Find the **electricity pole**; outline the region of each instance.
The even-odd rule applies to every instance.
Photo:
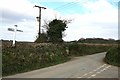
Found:
[[[41,25],[41,9],[47,9],[44,7],[36,6],[36,5],[33,7],[38,7],[39,9],[39,17],[36,17],[39,23],[39,30],[38,34],[40,37],[41,33],[41,27],[40,29]]]

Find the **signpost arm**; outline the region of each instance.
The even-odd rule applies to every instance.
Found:
[[[13,41],[12,46],[15,47],[16,37],[16,33],[19,32],[24,32],[22,30],[18,30],[17,27],[19,26],[15,25],[13,26],[15,26],[14,30],[13,28],[8,28],[8,31],[10,31],[14,32],[13,39]]]

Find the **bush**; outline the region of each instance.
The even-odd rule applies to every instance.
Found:
[[[39,34],[36,40],[34,41],[38,43],[43,43],[48,41],[47,34],[45,33],[41,33],[40,37]]]
[[[68,44],[67,46],[69,49],[70,55],[74,56],[78,56],[89,55],[101,52],[106,52],[110,47],[111,46],[107,46],[93,45],[88,45],[75,43],[70,43],[72,44]]]
[[[120,51],[119,52],[120,48],[119,50],[118,47],[114,47],[110,49],[107,53],[105,57],[105,62],[107,62],[107,63],[112,65],[119,66],[120,68],[120,53],[119,55]]]
[[[64,62],[70,59],[66,56],[65,48],[61,45],[61,46],[56,45],[40,46],[42,45],[37,46],[33,47],[35,46],[25,44],[23,43],[24,44],[19,44],[15,47],[17,48],[7,47],[8,48],[3,48],[2,59],[3,57],[2,64],[3,62],[2,69],[3,71],[2,72],[3,76],[10,75],[14,74],[28,71],[36,69],[38,69],[49,66]]]

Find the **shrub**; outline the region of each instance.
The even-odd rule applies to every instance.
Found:
[[[52,65],[53,65],[64,62],[70,59],[64,54],[66,54],[65,52],[65,48],[59,45],[60,46],[56,45],[52,45],[40,46],[42,45],[36,46],[34,48],[34,46],[26,44],[22,43],[24,44],[17,44],[16,48],[9,47],[5,48],[3,48],[2,59],[3,57],[2,64],[3,62],[2,69],[3,71],[2,72],[3,76],[19,73],[28,71],[36,69],[38,69]]]
[[[105,62],[107,62],[107,63],[112,65],[119,66],[120,68],[120,53],[119,55],[120,52],[118,48],[119,47],[114,47],[110,49],[107,53],[105,57]]]
[[[103,52],[105,52],[111,47],[109,46],[94,45],[88,45],[75,43],[71,43],[73,44],[67,44],[67,46],[69,49],[70,55],[74,56],[78,56],[89,55],[96,53]]]

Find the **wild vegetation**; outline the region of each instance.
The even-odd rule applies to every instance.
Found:
[[[103,46],[97,45],[99,46],[93,45],[88,45],[73,43],[54,44],[40,45],[41,44],[36,45],[35,43],[26,44],[28,43],[18,43],[17,42],[16,47],[13,48],[9,46],[3,44],[2,53],[2,58],[3,56],[2,63],[3,63],[2,68],[3,72],[2,70],[2,75],[5,76],[14,74],[24,72],[33,70],[38,69],[45,67],[46,67],[57,64],[62,63],[69,60],[73,57],[75,56],[88,55],[96,53],[103,52],[107,51],[110,47],[111,46],[105,46],[101,45]]]
[[[117,44],[118,42],[118,40],[110,39],[112,38],[108,39],[98,38],[85,38],[87,39],[83,38],[80,38],[78,41],[78,42],[83,43],[90,43],[103,44]]]
[[[107,53],[105,57],[105,62],[107,62],[107,63],[112,65],[119,66],[120,68],[120,47],[116,46],[114,47],[112,47]]]
[[[53,19],[53,20],[49,22],[45,22],[45,25],[43,26],[46,30],[46,32],[42,33],[41,36],[38,36],[35,42],[46,42],[59,43],[63,42],[63,38],[62,40],[63,36],[63,33],[66,29],[67,28],[67,24],[70,23],[70,20],[63,20],[57,19]]]
[[[104,52],[108,50],[112,45],[107,46],[109,45],[96,45],[92,44],[94,45],[85,44],[74,43],[66,45],[69,46],[70,55],[74,56],[72,55],[76,56],[80,56],[89,55],[96,53]]]
[[[3,59],[2,61],[3,63],[2,70],[3,68],[3,76],[13,74],[27,71],[40,68],[49,66],[57,64],[68,60],[70,58],[66,57],[68,55],[65,55],[65,51],[64,47],[56,45],[52,46],[54,45],[41,46],[43,45],[36,46],[30,45],[26,45],[25,43],[21,43],[17,45],[16,48],[9,47],[3,48],[2,52],[3,51],[2,55]]]

